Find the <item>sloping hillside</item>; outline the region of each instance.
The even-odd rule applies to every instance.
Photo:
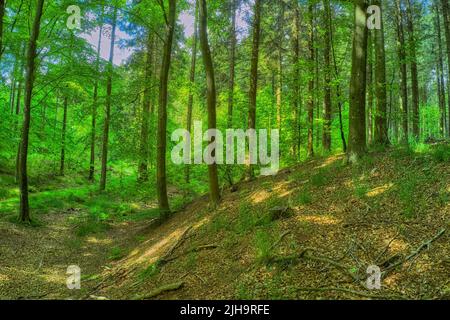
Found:
[[[344,166],[342,155],[311,161],[281,172],[277,175],[239,184],[237,192],[224,191],[222,203],[215,211],[208,207],[206,197],[196,201],[161,225],[155,225],[146,231],[146,239],[102,275],[102,280],[86,297],[94,298],[177,299],[353,299],[361,298],[424,299],[450,298],[450,236],[448,231],[450,219],[450,164],[442,159],[438,153],[421,155],[395,150],[388,153],[374,153],[354,166]],[[383,273],[382,290],[369,290],[365,288],[367,269],[371,265],[379,266]]]

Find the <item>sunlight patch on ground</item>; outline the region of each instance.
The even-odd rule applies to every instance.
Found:
[[[143,262],[151,264],[157,261],[166,248],[176,241],[183,233],[186,228],[178,228],[170,234],[154,244],[139,257],[136,262],[140,263]]]
[[[268,191],[264,190],[261,191],[253,194],[252,195],[250,199],[254,204],[258,204],[263,202],[270,198],[270,194]]]
[[[382,194],[391,189],[394,185],[393,183],[389,183],[384,185],[373,189],[366,194],[367,197],[374,197]]]
[[[328,215],[301,215],[297,217],[297,220],[301,222],[308,222],[323,225],[335,225],[341,223],[341,220]]]
[[[400,253],[408,249],[408,244],[402,240],[398,239],[396,239],[390,244],[389,251],[390,252],[394,254]],[[388,243],[389,245],[390,240],[386,240],[384,241],[387,247]]]
[[[87,238],[86,242],[92,244],[98,244],[107,245],[112,244],[112,240],[110,239],[99,239],[95,237],[90,237],[88,238]]]
[[[339,156],[333,156],[328,158],[321,164],[320,165],[315,167],[314,169],[321,169],[329,166],[333,164],[339,160],[341,160],[341,157]]]

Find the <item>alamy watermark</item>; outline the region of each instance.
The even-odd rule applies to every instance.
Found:
[[[171,159],[174,164],[220,164],[261,165],[261,175],[274,175],[278,173],[279,167],[279,129],[272,129],[270,132],[270,155],[269,152],[268,129],[262,129],[258,130],[252,129],[245,131],[241,129],[227,129],[224,135],[220,129],[210,129],[203,132],[202,121],[194,121],[193,136],[193,140],[190,132],[185,129],[178,129],[173,132],[171,136],[171,140],[178,143],[172,150],[171,155]],[[203,150],[203,142],[209,142],[209,144]],[[194,153],[192,153],[192,141]],[[245,154],[248,149],[248,156]]]

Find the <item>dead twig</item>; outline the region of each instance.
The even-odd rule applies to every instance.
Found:
[[[186,239],[187,237],[188,232],[192,229],[192,226],[187,227],[185,230],[182,234],[170,249],[164,253],[162,257],[157,262],[159,266],[161,266],[170,261],[170,257],[176,249],[180,247]]]
[[[337,291],[351,294],[359,296],[368,298],[384,300],[388,299],[401,300],[408,300],[408,298],[404,296],[398,295],[388,295],[370,294],[365,292],[353,290],[345,288],[333,287],[324,287],[322,288],[299,288],[296,290],[301,291],[319,292],[332,291]]]
[[[145,300],[157,297],[158,296],[163,293],[170,291],[174,291],[179,289],[184,286],[184,282],[178,282],[174,283],[162,286],[154,290],[148,294],[146,295],[139,295],[134,298],[134,300]]]
[[[445,227],[439,231],[434,237],[424,242],[415,250],[403,259],[400,260],[393,264],[389,266],[382,272],[382,276],[384,276],[389,272],[397,267],[414,258],[421,253],[425,249],[430,247],[432,243],[439,239],[439,238],[443,236],[446,231]]]

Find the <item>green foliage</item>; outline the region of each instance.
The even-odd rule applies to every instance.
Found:
[[[264,263],[269,260],[269,259],[272,255],[273,248],[272,248],[274,240],[269,232],[265,230],[257,230],[254,240],[254,244],[256,251],[256,258],[257,262],[262,263]]]
[[[440,144],[434,148],[431,154],[432,154],[433,159],[437,162],[450,162],[450,145],[446,144]]]
[[[312,197],[310,191],[306,189],[305,189],[298,193],[298,194],[296,198],[296,204],[303,205],[308,205],[312,203]]]
[[[108,258],[111,260],[115,261],[119,260],[123,258],[125,254],[123,249],[119,247],[114,247],[110,249],[110,252]]]

